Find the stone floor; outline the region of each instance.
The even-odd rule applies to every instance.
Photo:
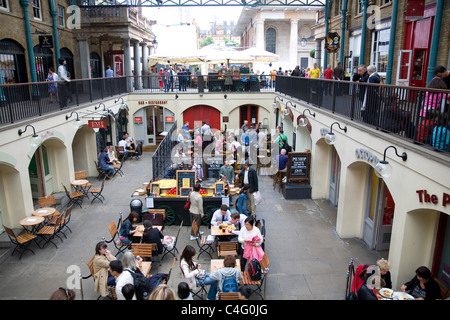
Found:
[[[382,257],[387,258],[387,252],[371,251],[360,239],[341,239],[335,232],[336,209],[328,200],[285,200],[279,190],[273,191],[271,177],[259,175],[260,191],[263,197],[262,203],[257,206],[257,217],[266,220],[266,242],[265,249],[270,261],[270,270],[266,280],[266,300],[343,300],[345,295],[346,273],[349,261],[353,257],[355,264],[372,263]],[[103,194],[106,199],[103,204],[97,200],[91,205],[90,200],[85,199],[81,208],[74,205],[70,225],[72,231],[63,242],[56,240],[57,248],[50,244],[43,249],[33,246],[36,255],[27,252],[20,261],[17,254],[7,257],[0,267],[0,300],[23,300],[48,299],[52,292],[60,287],[74,286],[80,272],[84,277],[89,275],[87,264],[94,254],[95,244],[103,238],[110,239],[108,227],[111,221],[118,221],[120,211],[126,216],[129,212],[133,192],[151,179],[151,152],[144,152],[140,159],[127,161],[123,168],[124,176],[117,176],[106,182]],[[95,300],[98,296],[94,291],[93,278],[82,280],[83,293],[79,288],[75,289],[78,299]],[[177,245],[180,254],[186,245],[190,244],[197,248],[195,241],[190,241],[190,227],[183,225]],[[153,263],[151,273],[168,272],[173,258],[168,254],[160,266],[158,262]],[[182,279],[180,269],[176,260],[169,283],[174,290]],[[164,234],[175,235],[179,226],[165,227]],[[209,265],[209,257],[202,255],[198,261],[205,266]],[[101,185],[94,176],[89,179],[96,185]],[[209,230],[205,225],[200,228],[207,234]],[[115,254],[114,245],[109,245],[109,249]],[[257,295],[253,295],[251,299],[258,299]]]

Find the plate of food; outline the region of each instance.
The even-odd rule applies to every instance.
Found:
[[[394,300],[415,300],[414,297],[409,294],[405,292],[395,292],[393,295]]]
[[[379,294],[385,298],[392,298],[394,293],[394,291],[388,288],[382,288],[379,290]]]

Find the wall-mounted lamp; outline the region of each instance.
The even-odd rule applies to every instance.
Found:
[[[30,127],[33,129],[33,135],[32,135],[30,140],[32,148],[33,147],[38,147],[42,140],[40,136],[36,134],[35,128],[31,125],[26,125],[24,129],[25,130],[19,129],[18,132],[19,136],[26,132],[27,128]]]
[[[399,157],[401,157],[403,161],[407,161],[407,156],[406,152],[404,152],[400,155],[398,154],[397,149],[393,146],[388,146],[384,151],[384,153],[383,160],[378,162],[375,166],[375,172],[379,178],[387,178],[391,175],[392,171],[392,167],[386,160],[386,153],[389,148],[393,148],[395,150],[395,154]]]
[[[74,111],[69,114],[71,115],[66,115],[65,118],[67,120],[72,117],[73,114],[76,114],[76,120],[74,121],[74,125],[77,129],[81,127],[83,124],[81,120],[80,120],[77,112]]]
[[[224,100],[227,100],[227,95],[225,94],[224,96]]]
[[[296,108],[296,105],[290,101],[289,100],[286,104],[286,108],[287,107],[289,103],[295,108]]]
[[[155,49],[157,49],[158,45],[158,43],[156,39],[156,37],[152,40],[152,44]]]
[[[279,99],[282,103],[283,101],[283,99],[278,96],[275,96],[273,104],[273,108],[276,109],[278,108],[276,101],[276,99]]]
[[[95,106],[95,110],[96,110],[102,106],[103,104],[103,110],[102,117],[104,117],[108,116],[109,112],[109,110],[107,110],[105,104],[103,103],[101,103],[97,106]]]
[[[301,47],[305,47],[307,43],[307,39],[304,37],[302,37],[300,42],[301,46]]]
[[[128,106],[124,101],[122,97],[119,97],[118,99],[113,102],[116,103],[120,100],[122,100],[121,107],[120,105],[119,112],[125,109],[129,111]]]
[[[302,116],[299,120],[299,121],[298,125],[302,127],[306,127],[307,125],[308,120],[305,116],[305,112],[308,111],[311,116],[315,117],[315,113],[312,113],[310,109],[305,109],[303,112]]]
[[[342,128],[338,122],[335,122],[331,125],[330,130],[326,135],[325,138],[325,142],[330,145],[332,145],[335,143],[336,137],[334,133],[332,132],[333,126],[333,125],[337,124],[339,128],[345,132],[347,132],[347,127]]]

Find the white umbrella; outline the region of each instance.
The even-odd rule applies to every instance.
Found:
[[[278,61],[280,57],[280,56],[271,52],[261,49],[254,47],[241,51],[254,59],[253,62],[271,62]]]

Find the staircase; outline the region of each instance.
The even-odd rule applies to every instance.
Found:
[[[161,135],[157,135],[156,138],[156,145],[149,145],[145,146],[145,144],[142,149],[144,153],[145,152],[155,152],[160,143],[164,138],[165,137]]]

